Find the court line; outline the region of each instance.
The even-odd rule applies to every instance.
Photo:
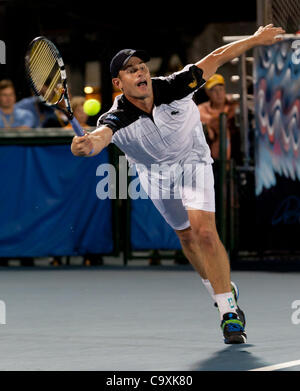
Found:
[[[295,360],[293,361],[286,362],[284,363],[278,364],[262,367],[249,370],[250,371],[273,371],[275,370],[287,368],[295,366],[300,365],[300,360]]]

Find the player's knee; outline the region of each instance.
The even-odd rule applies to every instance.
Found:
[[[199,241],[201,248],[205,248],[206,251],[215,251],[218,244],[218,237],[217,232],[213,229],[205,227],[200,227],[195,229],[195,233]]]
[[[180,231],[176,231],[177,236],[178,236],[183,247],[187,248],[193,248],[194,244],[196,243],[196,239],[193,231],[189,228],[188,229]]]

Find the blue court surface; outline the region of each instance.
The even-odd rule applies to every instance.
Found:
[[[240,287],[239,305],[246,312],[248,343],[244,345],[224,345],[222,336],[218,312],[197,274],[189,266],[174,265],[171,260],[160,266],[148,266],[147,261],[133,261],[125,268],[118,259],[104,258],[105,266],[85,268],[78,265],[51,269],[44,261],[37,262],[37,267],[18,267],[0,268],[0,299],[5,303],[6,324],[0,325],[1,351],[0,360],[0,370],[5,371],[177,371],[298,371],[300,367],[300,316],[297,312],[300,298],[298,272],[246,271],[232,271],[232,278]]]

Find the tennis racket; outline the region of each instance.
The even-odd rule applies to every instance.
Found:
[[[69,120],[77,136],[84,136],[85,134],[76,118],[74,116],[71,106],[68,91],[65,67],[62,57],[56,47],[51,41],[41,35],[30,42],[25,58],[25,67],[29,82],[34,92],[41,100],[41,101],[49,106],[55,107],[64,113]],[[64,108],[60,106],[64,99]]]

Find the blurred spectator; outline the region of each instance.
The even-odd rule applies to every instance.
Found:
[[[15,106],[16,100],[16,95],[14,86],[11,80],[5,80],[0,81],[0,128],[11,129],[9,128],[29,129],[33,127],[34,123],[34,118],[31,112],[27,110],[22,109]]]
[[[237,101],[232,100],[231,96],[226,94],[225,81],[222,75],[218,74],[214,74],[205,84],[205,90],[209,100],[198,105],[200,113],[201,120],[204,125],[204,129],[206,133],[207,141],[211,149],[211,152],[213,159],[219,159],[219,153],[220,144],[219,129],[220,125],[219,120],[220,113],[227,113],[227,159],[234,159],[237,164],[240,164],[242,160],[240,140],[240,131],[235,122],[235,114],[239,104]]]
[[[89,125],[87,124],[88,116],[83,110],[83,106],[86,100],[85,97],[79,96],[75,96],[71,98],[71,106],[75,117],[78,121],[84,130],[85,129],[89,128]],[[68,129],[72,129],[72,127],[70,123],[64,128]]]
[[[23,109],[28,110],[33,114],[34,119],[34,123],[33,127],[36,128],[64,127],[68,121],[64,114],[57,110],[45,104],[36,96],[31,96],[33,97],[28,97],[21,100],[16,103],[15,107]]]

